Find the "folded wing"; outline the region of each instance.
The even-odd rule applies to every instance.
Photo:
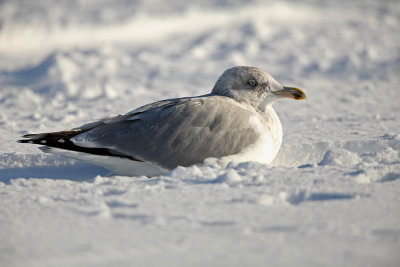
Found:
[[[25,135],[26,140],[19,140],[24,143],[28,142],[53,147],[92,154],[127,158],[131,160],[150,162],[167,169],[171,169],[177,166],[187,166],[202,162],[209,157],[218,158],[229,155],[236,154],[256,142],[257,136],[250,122],[254,113],[229,98],[221,96],[186,98],[162,101],[139,108],[127,114],[88,123],[74,130],[49,133]]]

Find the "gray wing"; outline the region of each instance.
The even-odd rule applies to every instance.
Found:
[[[178,99],[158,102],[138,109],[125,115],[123,119],[119,117],[113,123],[101,124],[90,130],[74,137],[72,141],[79,146],[108,148],[134,158],[155,163],[165,168],[171,169],[177,166],[187,166],[202,162],[209,157],[221,157],[238,153],[255,142],[258,136],[250,124],[250,118],[255,113],[246,109],[237,104],[231,99],[220,96],[202,97]]]
[[[90,130],[96,127],[107,124],[113,124],[121,122],[126,120],[130,118],[135,115],[142,113],[150,109],[162,106],[169,105],[169,104],[177,101],[181,99],[176,98],[178,99],[171,99],[163,100],[148,104],[131,111],[124,115],[119,114],[117,115],[105,118],[97,119],[86,123],[78,127],[73,129],[74,130],[80,130],[85,131]]]

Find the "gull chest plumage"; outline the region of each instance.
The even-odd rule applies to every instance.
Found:
[[[282,141],[282,128],[281,123],[276,113],[272,107],[267,107],[264,114],[256,114],[250,117],[249,124],[256,134],[256,138],[253,144],[244,149],[238,154],[230,155],[222,158],[223,162],[241,162],[252,161],[262,163],[269,163],[273,161],[277,154],[281,145]]]
[[[87,123],[75,129],[66,131],[24,135],[25,139],[18,142],[40,144],[42,151],[56,153],[83,160],[106,167],[118,174],[129,175],[142,175],[153,176],[163,174],[176,167],[203,163],[207,158],[216,158],[227,162],[232,161],[238,162],[251,161],[270,163],[278,153],[282,140],[282,127],[278,117],[271,105],[276,100],[283,97],[297,99],[305,99],[304,92],[296,88],[282,86],[267,73],[258,68],[241,66],[226,70],[217,81],[211,93],[201,96],[164,100],[143,106],[124,115],[120,115]]]

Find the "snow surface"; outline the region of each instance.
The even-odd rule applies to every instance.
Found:
[[[399,266],[400,258],[400,74],[400,1],[323,1],[211,1],[103,1],[24,1],[12,0],[0,2],[0,185],[0,266]],[[305,89],[308,101],[281,101],[273,105],[282,121],[284,132],[283,147],[272,165],[245,163],[221,167],[211,161],[201,167],[177,168],[165,176],[152,178],[112,176],[105,169],[66,158],[42,153],[34,146],[14,142],[24,133],[69,129],[93,119],[129,111],[143,104],[162,99],[208,93],[223,70],[234,65],[257,66],[267,71],[283,84]]]

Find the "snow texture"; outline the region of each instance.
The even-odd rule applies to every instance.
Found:
[[[400,90],[400,1],[332,1],[318,0],[296,1],[190,1],[54,1],[6,1],[0,1],[0,199],[0,266],[15,266],[398,266],[400,259]],[[69,129],[93,119],[126,112],[147,103],[167,98],[207,94],[222,71],[237,64],[261,67],[283,84],[305,89],[308,101],[279,101],[274,106],[283,124],[284,136],[283,145],[275,161],[270,166],[252,162],[220,166],[217,161],[206,162],[203,166],[179,167],[164,176],[151,178],[114,176],[105,169],[66,158],[42,153],[36,146],[15,143],[22,134]]]

